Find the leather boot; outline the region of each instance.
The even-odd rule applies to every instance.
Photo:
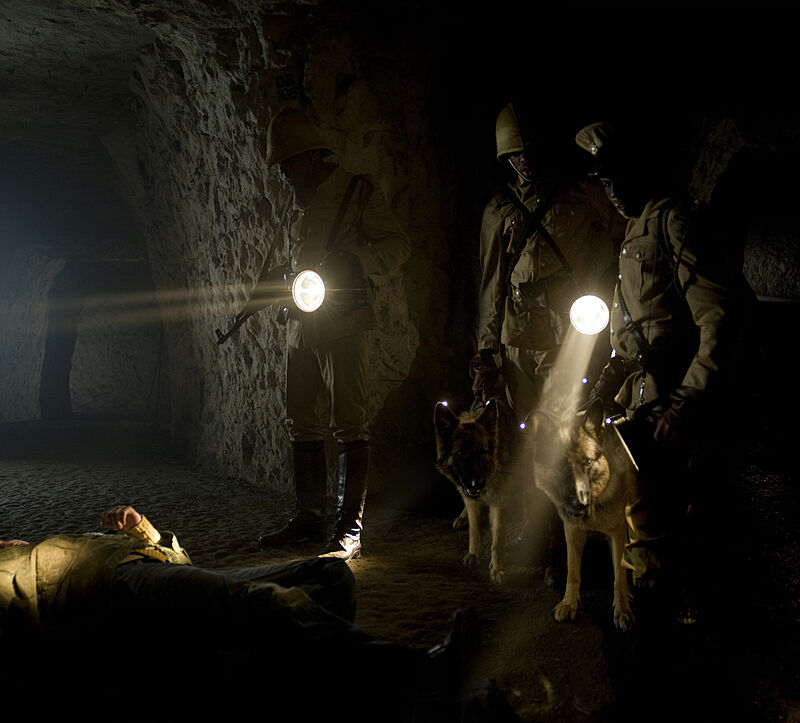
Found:
[[[370,443],[365,440],[339,444],[338,470],[339,507],[333,533],[326,546],[318,556],[336,557],[346,560],[357,558],[360,554],[361,548],[360,538],[363,525],[363,513],[366,496],[370,456]]]
[[[327,487],[327,469],[323,442],[292,442],[295,488],[298,508],[297,512],[284,527],[276,531],[265,533],[258,538],[259,544],[264,547],[306,542],[319,542],[325,539],[325,525],[324,512]]]

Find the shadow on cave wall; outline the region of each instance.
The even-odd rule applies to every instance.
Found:
[[[168,416],[168,388],[163,371],[163,331],[154,300],[148,266],[145,262],[71,261],[56,276],[47,298],[47,327],[39,397],[42,420],[49,421],[77,419],[127,419],[165,424]]]

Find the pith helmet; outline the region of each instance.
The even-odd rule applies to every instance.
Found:
[[[266,159],[268,167],[304,152],[318,149],[333,152],[324,141],[317,129],[305,113],[296,109],[286,108],[277,114],[271,121],[268,128],[267,137]]]
[[[496,125],[496,136],[497,158],[499,161],[504,155],[515,153],[522,153],[525,149],[525,145],[520,125],[515,111],[513,106],[510,102],[500,112],[497,118]]]

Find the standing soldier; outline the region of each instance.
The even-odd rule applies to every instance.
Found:
[[[594,388],[593,395],[620,406],[631,423],[627,429],[640,470],[626,513],[629,539],[623,561],[633,572],[633,584],[664,591],[661,601],[685,606],[686,580],[678,579],[681,572],[682,533],[691,499],[690,458],[712,427],[709,412],[723,400],[724,381],[731,376],[741,322],[738,287],[743,277],[724,262],[732,244],[718,246],[719,234],[686,194],[677,194],[665,184],[667,177],[643,142],[605,122],[585,126],[576,136],[576,143],[594,156],[595,170],[615,207],[628,223],[619,258],[618,279],[611,316],[612,357]]]
[[[476,354],[469,364],[476,399],[484,402],[496,394],[506,398],[520,421],[543,403],[543,394],[569,327],[569,306],[580,294],[593,293],[609,301],[613,287],[613,262],[623,226],[597,180],[578,175],[570,162],[571,150],[567,144],[559,151],[558,140],[526,123],[517,105],[510,103],[500,111],[496,123],[496,158],[513,175],[505,190],[490,200],[484,210],[480,238],[481,276]],[[526,527],[530,533],[536,506],[550,504],[534,489],[527,498]],[[569,411],[571,387],[545,400],[554,412]]]
[[[411,243],[390,211],[382,192],[362,177],[349,174],[329,158],[332,153],[309,118],[299,110],[285,109],[274,117],[268,129],[267,165],[276,166],[294,192],[294,208],[289,230],[290,259],[293,270],[317,269],[327,284],[326,299],[320,310],[309,313],[293,310],[287,323],[288,348],[286,406],[289,420],[298,511],[283,529],[260,536],[259,543],[264,546],[306,541],[324,541],[327,468],[324,443],[329,426],[338,445],[338,511],[332,536],[320,554],[350,559],[360,555],[362,523],[370,457],[370,439],[366,408],[368,355],[367,332],[373,324],[372,287],[386,282],[391,274],[408,259]]]

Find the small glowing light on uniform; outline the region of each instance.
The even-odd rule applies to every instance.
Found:
[[[443,400],[440,402],[443,406],[447,407],[448,406],[448,402],[447,400]]]
[[[323,279],[317,272],[310,270],[306,270],[297,274],[292,285],[292,296],[295,303],[299,309],[305,312],[312,312],[317,310],[323,303],[325,296],[325,285]]]
[[[607,326],[609,319],[609,310],[604,301],[595,295],[586,295],[579,298],[573,303],[569,313],[571,322],[577,331],[586,335],[593,335],[599,333]]]
[[[583,377],[581,380],[581,381],[583,384],[587,384],[589,380],[588,379],[587,377]]]
[[[526,425],[527,426],[525,422],[521,422],[519,425],[519,428],[523,430],[526,429]]]
[[[612,419],[609,417],[604,420],[604,422],[607,426],[608,425],[612,424]]]

